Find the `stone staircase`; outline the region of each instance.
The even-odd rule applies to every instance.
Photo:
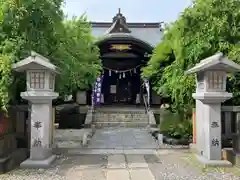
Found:
[[[148,126],[149,122],[148,116],[143,107],[98,107],[100,108],[96,108],[96,109],[93,120],[93,124],[95,124],[96,128],[111,127],[122,127],[137,128],[144,127]]]

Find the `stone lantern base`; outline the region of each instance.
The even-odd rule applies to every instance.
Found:
[[[52,102],[52,100],[57,98],[58,94],[59,93],[42,91],[42,92],[32,92],[26,91],[28,92],[22,92],[21,95],[23,98],[29,100],[31,103],[31,138],[30,157],[20,165],[20,167],[27,168],[49,168],[52,162],[56,159],[56,155],[52,155],[53,141],[52,143],[53,131],[52,133],[53,127]]]
[[[201,163],[206,167],[232,167],[232,163],[226,160],[210,160],[207,158],[201,155],[196,154],[196,157],[200,163]]]
[[[20,165],[21,168],[44,168],[42,169],[47,168],[49,168],[56,158],[56,155],[51,155],[50,157],[44,160],[36,160],[28,159],[22,163]]]

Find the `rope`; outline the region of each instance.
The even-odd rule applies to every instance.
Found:
[[[142,65],[139,65],[134,68],[129,69],[125,70],[121,70],[111,69],[104,66],[103,65],[103,69],[108,69],[106,70],[113,71],[118,73],[122,73],[132,71],[135,69],[136,69]]]

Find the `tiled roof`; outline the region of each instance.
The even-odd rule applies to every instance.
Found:
[[[108,35],[106,34],[122,33],[126,33],[130,35],[130,36],[141,40],[147,43],[152,46],[156,46],[161,40],[163,33],[162,27],[161,26],[162,22],[156,22],[152,23],[148,22],[144,23],[127,23],[126,17],[121,13],[121,9],[119,8],[117,14],[113,17],[113,21],[111,22],[90,22],[92,27],[92,33],[95,38],[99,39],[103,36]]]

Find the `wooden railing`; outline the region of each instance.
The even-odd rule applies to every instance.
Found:
[[[155,117],[153,112],[150,107],[150,106],[147,101],[147,95],[144,95],[143,93],[143,99],[146,113],[148,114],[148,122],[151,127],[156,127],[157,126]]]

